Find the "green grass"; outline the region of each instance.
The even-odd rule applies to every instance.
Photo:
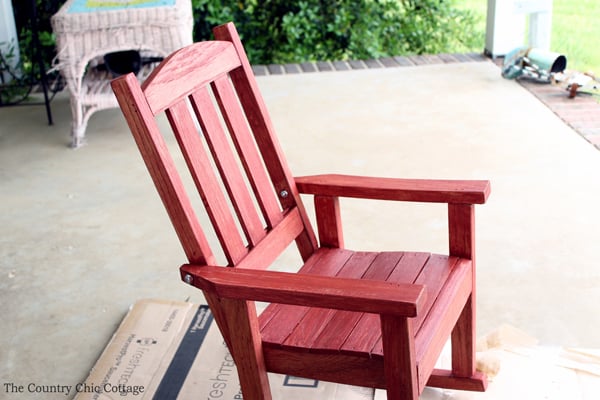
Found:
[[[600,0],[553,0],[553,21],[551,37],[551,50],[566,55],[568,62],[567,68],[580,71],[592,71],[600,76],[600,49],[596,44],[600,35]],[[453,0],[458,7],[472,10],[478,18],[477,28],[485,34],[487,0]],[[485,45],[483,41],[478,48],[471,50],[475,51],[481,51]]]

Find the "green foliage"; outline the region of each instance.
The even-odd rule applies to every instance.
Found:
[[[45,64],[46,69],[49,69],[53,59],[56,55],[55,40],[50,21],[51,16],[59,10],[60,6],[67,0],[34,0],[36,5],[37,17],[36,21],[30,21],[32,9],[31,5],[32,1],[21,1],[13,0],[12,2],[17,29],[19,33],[19,44],[23,67],[25,73],[29,73],[36,68],[33,51],[33,42],[32,24],[35,23],[35,28],[37,29],[40,46],[39,50],[41,58]]]
[[[476,20],[472,11],[454,7],[456,0],[192,0],[195,23],[194,28],[194,39],[198,41],[212,38],[211,27],[230,21],[235,22],[251,62],[262,64],[330,60],[364,59],[398,55],[472,51],[481,41],[481,33],[474,28]],[[38,16],[37,25],[41,46],[42,58],[48,68],[56,54],[54,38],[50,24],[50,18],[66,0],[34,0],[37,5]],[[28,74],[37,68],[30,50],[33,38],[29,21],[30,1],[12,1],[20,39],[20,44],[23,72]]]
[[[21,75],[22,66],[17,64],[15,59],[16,55],[16,50],[15,43],[0,42],[0,104],[4,105],[17,103],[25,99],[29,94],[30,90],[24,82],[25,78]]]
[[[403,30],[411,52],[419,54],[431,54],[447,52],[464,52],[471,51],[481,41],[481,34],[475,30],[476,18],[472,12],[456,8],[452,2],[447,0],[404,0],[405,14],[403,20]]]
[[[195,23],[195,40],[205,40],[211,38],[210,27],[229,21],[234,21],[244,42],[251,62],[264,64],[327,60],[362,59],[405,54],[416,54],[467,51],[479,40],[473,26],[475,19],[470,11],[456,9],[449,0],[303,0],[297,1],[275,0],[193,0]]]
[[[4,44],[0,50],[0,72],[5,81],[0,82],[0,104],[6,104],[17,103],[27,98],[31,91],[34,84],[40,81],[41,75],[39,61],[43,62],[47,72],[56,54],[55,41],[50,22],[50,18],[66,0],[43,0],[21,1],[13,0],[12,4],[17,30],[19,34],[19,64],[15,65],[16,43]],[[34,54],[34,35],[32,31],[34,27],[37,31],[37,38],[39,42],[38,52]],[[35,1],[38,18],[32,21],[32,4]]]
[[[351,0],[317,2],[303,1],[299,2],[297,11],[286,14],[282,19],[283,43],[274,53],[276,61],[298,62],[310,60],[336,60],[370,58],[378,57],[389,54],[399,54],[408,51],[398,21],[399,3],[394,1]]]

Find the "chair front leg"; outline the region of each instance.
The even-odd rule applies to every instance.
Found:
[[[254,302],[242,300],[236,300],[221,298],[220,302],[227,324],[231,347],[230,349],[237,368],[241,388],[244,398],[260,400],[272,400],[265,364],[256,310]]]
[[[419,391],[415,351],[414,336],[412,319],[404,317],[400,317],[381,315],[382,339],[384,359],[384,366],[387,396],[387,400],[418,400],[419,396]]]
[[[476,371],[476,350],[475,329],[475,320],[473,300],[472,294],[467,301],[452,332],[451,340],[452,356],[452,372],[455,377],[469,378],[474,376]]]
[[[471,293],[460,315],[452,332],[452,371],[454,376],[466,378],[473,377],[475,373],[476,363],[476,328],[475,323],[476,319],[475,300],[476,287],[475,248],[475,227],[474,206],[467,204],[450,204],[448,209],[449,233],[449,251],[450,255],[472,260],[472,286]]]

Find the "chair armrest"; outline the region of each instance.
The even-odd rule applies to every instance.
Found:
[[[300,193],[336,197],[349,197],[369,199],[388,200],[466,204],[484,204],[490,193],[490,183],[486,180],[437,180],[382,178],[330,174],[299,177],[294,178]]]
[[[219,297],[242,300],[259,301],[312,307],[316,307],[408,317],[415,317],[425,302],[426,296],[424,285],[398,284],[380,281],[353,279],[281,272],[223,267],[190,265],[186,264],[180,268],[182,280],[198,288],[215,294]]]

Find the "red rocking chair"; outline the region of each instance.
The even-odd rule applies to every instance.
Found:
[[[177,51],[163,61],[141,87],[132,74],[115,79],[111,85],[188,258],[189,263],[181,267],[182,280],[202,290],[237,365],[243,396],[250,400],[271,398],[266,371],[347,384],[387,389],[388,399],[416,400],[426,386],[481,391],[486,389],[486,377],[475,370],[475,299],[474,204],[484,204],[490,192],[489,181],[427,180],[375,178],[340,175],[293,177],[279,145],[258,87],[233,23],[214,28],[215,41],[200,42]],[[338,197],[448,203],[449,255],[409,252],[356,252],[344,248]],[[154,117],[165,112],[227,261],[220,266],[200,223]],[[294,240],[303,261],[296,274],[266,270],[269,266]],[[440,370],[433,368],[449,337],[452,345],[452,370]],[[302,202],[300,194],[314,195],[318,242]],[[258,317],[254,301],[272,303]]]

